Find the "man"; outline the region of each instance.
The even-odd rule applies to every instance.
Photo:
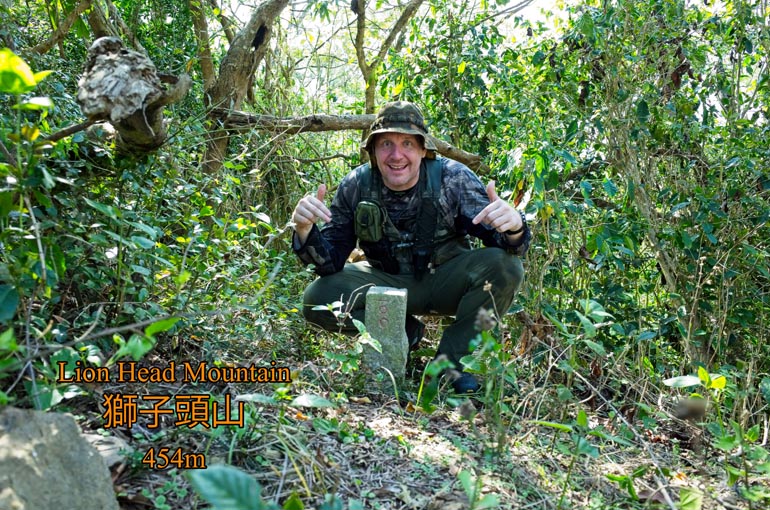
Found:
[[[330,311],[313,308],[342,299],[353,318],[363,321],[366,290],[372,285],[407,289],[407,313],[417,315],[436,314],[456,316],[456,320],[443,332],[438,351],[460,368],[460,358],[469,353],[469,343],[478,334],[474,326],[479,309],[496,308],[500,314],[507,311],[523,278],[522,257],[528,248],[531,236],[523,215],[497,195],[493,181],[485,188],[477,176],[464,165],[451,159],[436,157],[436,148],[429,135],[420,108],[408,102],[386,103],[376,117],[365,145],[372,163],[358,167],[343,179],[329,208],[324,204],[326,185],[319,186],[317,193],[301,198],[293,213],[294,230],[293,249],[305,264],[314,264],[319,278],[309,285],[304,294],[304,314],[307,320],[331,331],[341,327]],[[480,385],[471,374],[463,373],[453,381],[454,392],[463,393],[477,391]],[[409,314],[406,327],[410,345],[414,346],[422,337],[423,325]],[[345,263],[357,242],[366,255],[367,262]],[[467,235],[480,239],[486,248],[471,250]],[[349,320],[342,329],[354,330]],[[315,224],[320,220],[326,223],[320,230]]]

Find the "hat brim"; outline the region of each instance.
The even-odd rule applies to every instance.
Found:
[[[408,134],[421,137],[423,140],[424,149],[431,151],[438,151],[433,141],[431,136],[418,129],[409,127],[389,127],[387,128],[378,129],[370,132],[366,140],[362,145],[362,149],[370,150],[370,145],[373,140],[375,135],[389,132],[393,133]]]

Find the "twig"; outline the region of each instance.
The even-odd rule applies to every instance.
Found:
[[[43,141],[51,142],[55,142],[82,130],[86,129],[95,123],[101,121],[98,119],[91,119],[93,120],[88,120],[63,129],[44,138],[43,137]]]
[[[7,148],[2,141],[1,139],[0,142],[0,151],[7,160],[9,164],[13,167],[19,168],[18,167],[17,162],[14,156],[9,152]]]
[[[297,158],[293,158],[296,162],[303,163],[311,163],[327,161],[334,159],[346,159],[344,160],[352,159],[352,156],[339,153],[323,157],[308,159]]]
[[[40,226],[36,219],[34,211],[28,196],[24,196],[24,203],[26,204],[32,224],[39,255],[40,258],[41,270],[40,278],[43,285],[47,285],[47,267],[45,253],[40,235]]]
[[[46,53],[57,44],[62,41],[69,31],[72,26],[81,14],[91,6],[92,0],[81,0],[67,16],[63,22],[62,21],[48,40],[41,43],[30,49],[31,52],[42,54]]]

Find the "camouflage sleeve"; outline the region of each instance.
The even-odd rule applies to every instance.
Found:
[[[348,257],[356,244],[353,204],[357,203],[358,188],[353,171],[341,181],[330,207],[332,219],[320,229],[314,225],[304,245],[300,245],[295,232],[292,242],[293,250],[304,264],[314,264],[316,273],[320,276],[332,274],[342,270]]]
[[[476,174],[463,164],[453,160],[447,160],[444,169],[442,180],[447,193],[447,200],[451,209],[455,212],[455,228],[458,232],[468,234],[481,240],[485,247],[499,247],[519,256],[524,256],[528,250],[532,235],[522,213],[522,219],[525,229],[523,235],[514,243],[508,242],[507,236],[484,224],[474,225],[471,220],[489,204],[485,186]]]

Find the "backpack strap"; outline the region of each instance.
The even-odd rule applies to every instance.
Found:
[[[360,200],[371,200],[379,202],[381,198],[381,177],[378,172],[373,172],[371,168],[371,164],[367,163],[358,169],[356,174],[356,178],[360,194]],[[374,173],[375,178],[372,177]]]
[[[422,187],[420,209],[418,213],[415,236],[415,245],[413,254],[415,277],[420,280],[428,268],[434,249],[434,240],[437,226],[440,207],[439,200],[441,189],[442,167],[441,158],[431,159],[424,158],[421,169],[428,178],[424,180],[420,179]]]

